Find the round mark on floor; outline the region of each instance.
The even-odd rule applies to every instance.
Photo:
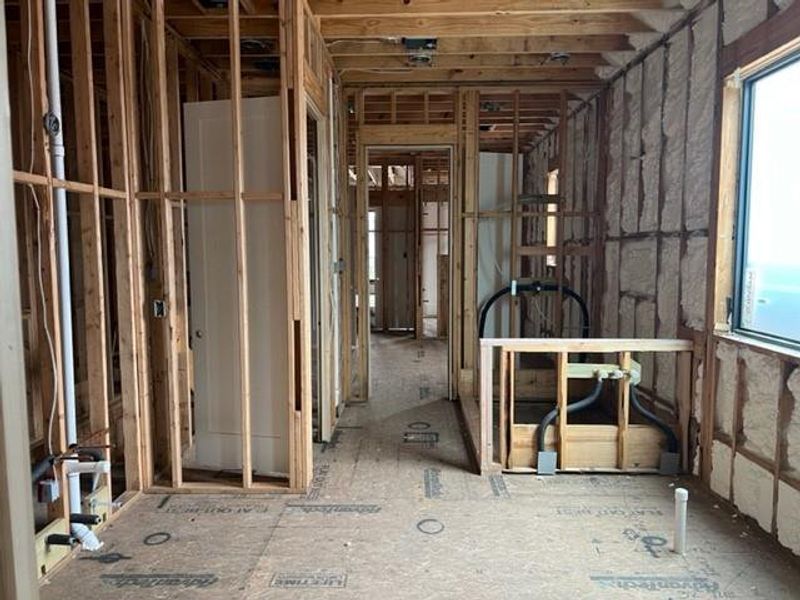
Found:
[[[412,430],[425,430],[430,428],[431,426],[429,423],[420,421],[416,421],[418,422],[413,422],[409,424],[408,423],[408,428]]]
[[[158,532],[147,535],[144,539],[143,542],[145,545],[152,546],[160,545],[167,542],[171,539],[171,534],[166,532]]]
[[[435,535],[440,533],[444,530],[444,526],[441,522],[436,519],[427,518],[422,520],[417,523],[417,529],[421,532],[425,534],[431,535]]]

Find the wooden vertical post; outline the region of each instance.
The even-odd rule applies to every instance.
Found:
[[[519,204],[518,200],[519,194],[519,131],[520,105],[519,90],[515,90],[513,94],[513,130],[512,149],[511,218],[510,232],[511,236],[510,245],[510,278],[515,281],[519,275]],[[509,337],[518,337],[518,329],[519,297],[515,295],[511,297],[510,312],[510,328]]]
[[[103,3],[104,44],[108,119],[109,123],[109,146],[112,188],[125,190],[127,198],[123,200],[115,199],[113,205],[116,292],[118,316],[118,348],[120,368],[126,484],[128,490],[142,490],[141,422],[139,407],[138,354],[136,344],[136,321],[140,319],[135,292],[134,269],[134,247],[132,231],[132,215],[134,199],[130,190],[128,150],[128,131],[126,117],[126,88],[124,80],[123,39],[122,14],[120,7],[121,0],[110,0]]]
[[[192,421],[191,394],[189,376],[191,369],[189,363],[188,322],[187,256],[185,218],[186,204],[184,198],[173,202],[173,212],[174,232],[173,239],[175,259],[176,301],[176,317],[178,349],[179,399],[182,448],[192,446]],[[183,152],[181,118],[181,103],[179,70],[179,52],[177,42],[170,37],[167,44],[167,72],[174,75],[167,82],[167,102],[169,113],[170,160],[170,174],[172,191],[184,191],[183,168]]]
[[[568,467],[568,442],[567,438],[568,424],[567,412],[568,402],[568,378],[567,374],[568,366],[568,353],[560,351],[557,355],[557,397],[558,419],[558,449],[559,465],[562,470]],[[538,451],[543,451],[542,447]]]
[[[499,439],[500,461],[502,466],[506,468],[508,455],[507,442],[508,423],[507,416],[508,390],[509,352],[502,348],[500,353],[499,376]]]
[[[415,336],[418,341],[423,337],[424,320],[422,290],[422,248],[423,244],[422,219],[424,196],[424,170],[422,156],[418,154],[415,158],[414,171],[414,186],[413,203],[410,210],[413,221],[414,265],[411,280],[413,281],[414,297]]]
[[[631,352],[621,352],[618,357],[619,367],[627,374],[618,381],[617,407],[618,427],[618,468],[623,470],[627,468],[628,461],[627,438],[627,434],[629,425],[630,407],[630,386]]]
[[[294,0],[291,4],[291,47],[293,92],[292,96],[293,124],[294,175],[297,195],[293,202],[292,235],[292,251],[295,257],[295,269],[290,279],[296,312],[294,330],[295,342],[295,378],[299,385],[299,393],[294,411],[295,427],[295,472],[291,477],[292,487],[305,488],[311,480],[313,459],[311,451],[312,424],[311,419],[311,344],[309,226],[308,202],[307,143],[307,110],[304,73],[306,64],[305,52],[306,0]]]
[[[165,388],[167,392],[166,402],[169,427],[169,442],[171,474],[173,487],[180,487],[183,481],[182,470],[178,361],[179,344],[176,318],[177,314],[175,271],[175,261],[172,204],[166,193],[171,192],[171,178],[167,84],[164,0],[153,0],[151,22],[152,72],[154,79],[154,117],[157,140],[155,146],[155,163],[159,196],[158,210],[162,227],[159,243],[161,255],[161,274],[167,311],[165,327],[164,354],[167,368]]]
[[[338,145],[339,155],[339,174],[340,178],[339,193],[339,249],[344,268],[340,276],[341,338],[341,346],[342,398],[345,403],[350,401],[352,377],[351,365],[352,353],[351,323],[352,315],[352,285],[351,278],[354,266],[351,241],[352,235],[352,211],[350,195],[348,150],[348,103],[349,97],[340,91],[339,98],[341,100],[338,112],[339,126],[339,141]]]
[[[514,446],[515,401],[516,354],[513,350],[508,352],[508,397],[507,420],[506,427],[507,431],[505,435],[508,447],[506,460],[503,465],[509,468],[513,468],[512,459],[512,454]]]
[[[382,328],[384,332],[388,332],[390,308],[389,298],[387,293],[388,271],[388,262],[387,257],[389,244],[388,205],[387,201],[389,184],[389,178],[388,174],[389,166],[388,162],[383,162],[381,170],[381,198],[380,227],[380,268],[379,272],[380,282],[380,296],[376,305],[376,311],[379,307],[381,311]]]
[[[677,355],[677,414],[679,426],[681,465],[682,472],[688,472],[689,468],[689,427],[691,414],[692,398],[692,365],[693,353],[689,352],[682,352]]]
[[[477,334],[477,286],[476,275],[477,271],[478,221],[477,217],[478,205],[478,177],[479,155],[478,110],[479,92],[471,90],[465,93],[466,106],[465,111],[466,125],[464,155],[464,245],[463,339],[464,369],[471,370],[472,378],[470,394],[474,394],[477,364],[475,358],[478,343]]]
[[[248,295],[245,210],[242,195],[244,177],[242,159],[241,68],[239,10],[239,2],[228,2],[231,85],[231,107],[233,166],[233,181],[237,267],[239,349],[240,361],[241,432],[242,440],[242,465],[243,487],[248,488],[252,486],[251,394],[250,373]]]
[[[101,229],[101,204],[98,192],[98,167],[90,18],[88,0],[70,0],[69,6],[75,115],[75,131],[77,143],[77,169],[79,180],[93,184],[93,194],[80,194],[80,219],[81,229],[84,303],[86,330],[87,369],[90,431],[92,435],[103,431],[101,438],[106,445],[110,440],[108,432],[108,390],[105,288],[103,278],[103,237]]]
[[[21,320],[17,235],[12,177],[11,123],[8,102],[8,85],[5,11],[0,11],[0,123],[0,223],[0,277],[3,283],[0,293],[0,339],[4,340],[0,347],[0,532],[4,545],[0,561],[0,595],[4,598],[21,598],[36,600],[39,596],[36,568],[33,525],[34,521],[30,492],[31,488],[29,440],[24,400],[26,395],[24,353]],[[27,8],[24,2],[19,5],[24,14]],[[38,297],[30,301],[38,302]]]
[[[487,472],[493,461],[493,346],[480,346],[480,468],[481,474]]]
[[[357,259],[356,266],[358,305],[357,326],[359,366],[358,370],[360,386],[359,400],[364,401],[368,400],[369,388],[369,293],[367,261],[367,252],[368,184],[368,154],[362,138],[361,127],[364,123],[364,93],[362,89],[356,95],[356,108],[359,127],[356,136],[356,167],[357,179],[356,202],[356,238]]]
[[[135,337],[134,344],[137,361],[138,398],[140,419],[140,442],[142,487],[146,488],[152,485],[154,474],[151,419],[150,355],[148,341],[148,323],[146,318],[145,285],[143,262],[143,231],[140,208],[135,195],[139,191],[138,128],[136,113],[133,108],[138,102],[136,85],[137,81],[137,72],[135,60],[135,28],[136,24],[131,3],[122,1],[120,6],[122,31],[123,72],[125,104],[125,123],[127,130],[127,143],[128,166],[126,171],[130,199],[129,206],[131,243],[132,294],[133,306],[132,311]]]
[[[463,397],[474,397],[474,387],[467,392],[463,387],[461,377],[463,362],[462,300],[463,296],[463,249],[462,245],[464,222],[464,193],[464,180],[462,173],[464,142],[465,135],[463,119],[464,115],[464,92],[460,89],[454,94],[457,132],[457,145],[452,149],[451,166],[451,179],[454,190],[449,213],[452,226],[450,233],[450,312],[449,325],[451,394]]]

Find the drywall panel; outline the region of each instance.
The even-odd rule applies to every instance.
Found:
[[[642,141],[641,103],[642,95],[642,65],[638,64],[625,75],[625,116],[623,154],[624,177],[621,210],[621,225],[623,233],[634,233],[638,231],[639,196],[640,192]]]
[[[190,295],[190,310],[194,364],[195,443],[184,465],[220,469],[241,469],[241,409],[239,376],[238,307],[234,215],[231,201],[194,201],[187,203]],[[247,203],[246,210],[249,322],[252,404],[253,466],[258,473],[275,475],[288,473],[288,427],[287,304],[284,219],[282,203]],[[184,104],[187,186],[193,190],[232,190],[232,140],[229,101]],[[242,101],[244,189],[255,190],[277,190],[282,186],[281,159],[280,103],[279,98],[253,98]]]
[[[710,486],[712,491],[726,499],[730,499],[731,468],[732,454],[731,448],[725,444],[714,439],[712,446],[712,468],[710,480]]]
[[[664,154],[662,178],[664,193],[660,230],[667,232],[676,232],[681,230],[682,222],[682,207],[684,187],[684,163],[686,148],[686,121],[688,90],[689,58],[689,28],[682,28],[672,37],[667,45],[667,67],[664,102]]]
[[[793,370],[788,379],[787,384],[788,390],[792,397],[792,410],[785,429],[787,446],[786,451],[786,465],[788,469],[800,471],[800,367]]]
[[[735,458],[733,482],[733,501],[740,511],[756,519],[760,526],[767,531],[771,531],[773,507],[773,474],[747,459],[742,454],[737,453]]]
[[[782,386],[781,362],[776,358],[744,348],[740,352],[744,360],[743,381],[745,385],[742,409],[742,429],[744,436],[744,446],[768,460],[773,460],[775,454],[778,401]]]
[[[780,543],[789,548],[796,554],[800,554],[800,517],[800,491],[799,491],[781,480],[778,485],[778,497],[776,515],[777,536]]]
[[[716,429],[731,437],[733,430],[735,405],[738,381],[738,349],[736,345],[721,341],[717,344],[716,353],[718,364],[716,371],[717,375],[716,392],[716,404],[714,413]]]
[[[715,92],[717,83],[717,47],[718,5],[715,3],[704,10],[692,27],[693,47],[691,66],[688,114],[688,125],[686,137],[687,150],[686,167],[686,190],[684,200],[684,225],[688,231],[706,228],[709,221],[711,186],[713,167],[713,149]]]

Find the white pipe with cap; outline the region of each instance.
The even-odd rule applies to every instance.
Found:
[[[66,189],[54,188],[54,201],[60,312],[64,401],[64,413],[66,442],[69,447],[77,444],[77,425],[74,369],[70,263]],[[56,0],[47,0],[45,4],[46,64],[49,113],[46,117],[47,130],[50,136],[50,147],[52,158],[52,175],[57,179],[65,179],[65,155],[62,119]],[[68,473],[69,513],[82,513],[82,499],[78,469],[73,467]],[[80,540],[85,549],[98,550],[103,545],[85,525],[74,523],[70,525],[72,534]]]
[[[684,488],[675,488],[675,516],[674,533],[673,552],[683,555],[685,553],[686,543],[686,525],[687,521],[688,491]]]

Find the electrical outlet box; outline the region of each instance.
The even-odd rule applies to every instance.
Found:
[[[60,491],[58,481],[55,479],[46,479],[40,481],[38,485],[38,492],[37,496],[40,503],[51,503],[57,500],[60,496]]]

